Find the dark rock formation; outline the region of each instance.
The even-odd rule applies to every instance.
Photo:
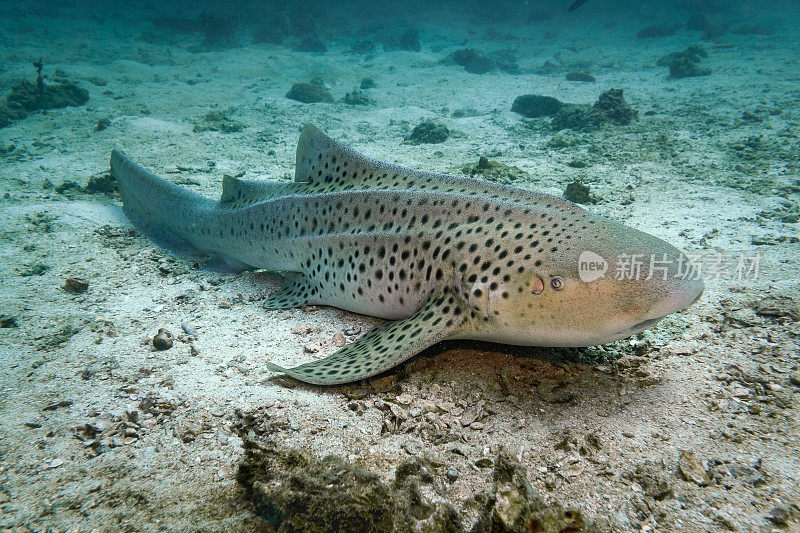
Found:
[[[468,72],[476,74],[482,74],[497,70],[497,65],[494,60],[482,52],[471,48],[467,48],[454,51],[448,57],[448,59],[461,66]]]
[[[512,111],[529,118],[536,118],[555,115],[564,105],[561,101],[553,97],[531,94],[528,94],[517,97],[512,104]]]
[[[450,132],[446,126],[429,121],[424,121],[415,127],[412,131],[410,135],[405,138],[405,142],[409,144],[436,144],[444,142],[449,136]]]
[[[65,80],[51,84],[47,84],[42,81],[42,77],[37,77],[37,82],[23,80],[13,87],[7,97],[5,103],[0,104],[0,128],[7,126],[15,121],[23,119],[33,112],[72,106],[77,107],[84,105],[89,99],[89,92],[69,81]]]
[[[320,102],[331,103],[334,101],[332,96],[325,87],[314,83],[300,82],[302,83],[295,83],[287,93],[286,98],[298,101],[304,103],[315,103]]]
[[[423,459],[413,458],[398,465],[393,485],[384,484],[377,475],[334,456],[317,459],[304,451],[282,447],[271,441],[255,440],[243,434],[244,456],[237,471],[236,480],[244,487],[247,498],[254,504],[254,512],[278,532],[305,531],[382,532],[419,530],[423,525],[425,531],[458,533],[463,530],[457,511],[450,504],[429,502],[420,492],[419,485],[435,482],[431,469]]]
[[[682,51],[674,52],[660,58],[656,64],[659,66],[665,66],[669,67],[671,79],[679,79],[689,77],[695,77],[708,75],[712,72],[710,68],[700,66],[701,59],[709,56],[703,46],[693,45]]]

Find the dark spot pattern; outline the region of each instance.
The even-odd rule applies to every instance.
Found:
[[[334,142],[314,129],[304,132],[298,150],[296,183],[250,182],[226,179],[223,202],[191,205],[166,210],[156,202],[134,205],[141,216],[204,251],[222,253],[253,267],[292,273],[284,287],[268,298],[264,306],[275,309],[300,306],[311,302],[390,319],[402,319],[427,309],[420,322],[432,329],[454,327],[453,313],[464,313],[459,301],[466,302],[475,283],[483,291],[498,292],[504,300],[517,293],[515,279],[529,271],[542,276],[563,274],[565,258],[580,252],[572,248],[577,239],[602,235],[599,219],[579,207],[555,197],[475,179],[420,172],[373,160]],[[325,369],[342,382],[346,361],[359,360],[359,367],[347,367],[351,378],[387,368],[389,352],[411,344],[422,331],[398,332],[406,321],[389,324],[364,337],[373,361],[361,361],[345,346]],[[133,198],[175,194],[176,186],[157,177],[139,176],[129,187],[141,186],[141,191],[123,195],[127,207]],[[430,309],[432,298],[453,288],[456,301]],[[471,310],[465,314],[470,320],[478,316]],[[311,378],[303,370],[296,378]],[[446,306],[450,317],[440,316]]]

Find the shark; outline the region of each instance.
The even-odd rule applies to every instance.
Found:
[[[338,385],[382,374],[442,340],[465,339],[526,346],[581,347],[607,343],[635,335],[697,301],[705,288],[702,279],[687,275],[686,254],[660,238],[604,218],[562,198],[474,178],[414,170],[367,156],[334,140],[310,123],[303,128],[297,145],[294,182],[243,180],[224,175],[220,200],[216,201],[163,179],[114,149],[109,160],[127,216],[160,244],[191,253],[213,256],[238,269],[263,269],[281,274],[285,283],[263,302],[266,309],[283,309],[312,305],[326,305],[387,320],[327,357],[287,369],[269,361],[266,368],[314,385]]]

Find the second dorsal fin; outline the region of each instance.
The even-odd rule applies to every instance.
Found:
[[[226,174],[224,174],[222,182],[222,194],[219,202],[231,202],[237,200],[237,196],[242,196],[243,182],[239,179]]]
[[[235,207],[240,207],[250,205],[265,199],[292,192],[296,187],[294,183],[285,183],[256,180],[243,180],[224,174],[222,184],[222,194],[219,202]]]

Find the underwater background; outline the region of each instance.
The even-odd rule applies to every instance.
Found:
[[[800,206],[800,5],[794,1],[369,1],[333,2],[0,2],[0,531],[52,531],[796,531],[800,524],[800,276],[798,272]],[[420,170],[465,175],[565,197],[591,211],[661,238],[697,257],[707,289],[698,303],[629,340],[583,349],[522,348],[463,341],[442,343],[376,379],[327,389],[303,385],[266,370],[267,360],[298,364],[330,355],[380,321],[325,306],[266,311],[260,303],[281,285],[280,277],[264,272],[210,273],[197,258],[176,256],[147,240],[124,216],[108,159],[116,148],[168,180],[217,199],[223,177],[293,181],[297,138],[308,122],[368,156]]]

